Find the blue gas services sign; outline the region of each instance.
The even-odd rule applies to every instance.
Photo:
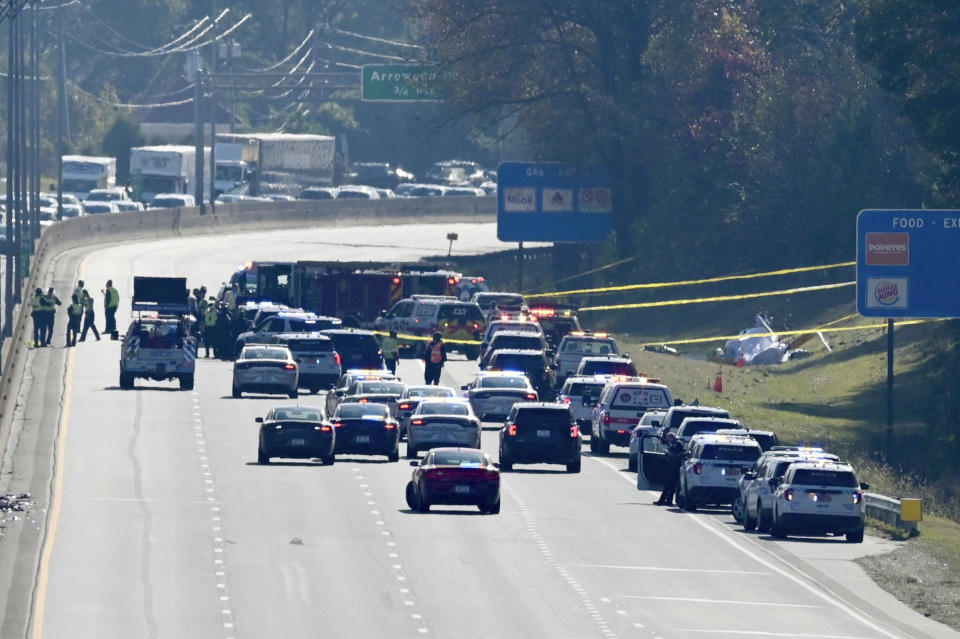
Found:
[[[960,316],[960,210],[863,210],[857,216],[857,309],[862,316],[889,318],[956,318]]]
[[[535,163],[503,162],[498,167],[498,215],[497,236],[500,241],[604,242],[608,240],[613,228],[613,210],[612,191],[609,181],[598,168],[583,168],[561,163]]]

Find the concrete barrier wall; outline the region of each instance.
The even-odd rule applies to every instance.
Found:
[[[58,256],[68,250],[120,242],[198,236],[217,233],[268,231],[329,225],[406,224],[456,222],[493,222],[497,206],[495,197],[430,197],[381,200],[347,200],[237,203],[218,205],[201,216],[199,207],[192,207],[84,216],[65,220],[44,230],[32,260],[30,277],[23,287],[25,300],[36,287],[46,289],[52,276],[51,269]],[[2,378],[0,382],[0,459],[4,451],[22,377],[31,319],[29,304],[21,304],[15,309],[13,335],[4,341],[2,347]]]

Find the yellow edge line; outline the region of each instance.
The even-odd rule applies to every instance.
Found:
[[[32,639],[42,639],[51,558],[57,533],[62,502],[67,434],[69,427],[69,419],[72,396],[73,370],[75,349],[68,351],[65,375],[64,398],[60,416],[60,425],[56,443],[56,461],[54,487],[52,494],[47,530],[39,563],[32,623]],[[83,274],[86,258],[84,258],[78,270],[79,279],[83,279]]]

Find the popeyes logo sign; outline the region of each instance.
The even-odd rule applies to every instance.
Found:
[[[882,266],[909,266],[909,233],[866,233],[866,264]]]

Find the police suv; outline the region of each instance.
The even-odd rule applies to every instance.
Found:
[[[619,355],[620,350],[616,340],[605,333],[589,333],[581,331],[573,331],[563,337],[557,349],[554,364],[557,379],[562,380],[567,376],[575,374],[583,357],[594,356]]]
[[[863,491],[868,489],[870,485],[859,482],[853,469],[848,463],[821,460],[817,461],[800,461],[790,464],[779,483],[773,496],[773,511],[771,521],[771,533],[774,538],[783,539],[789,534],[844,534],[849,543],[861,543],[863,539],[865,516]]]
[[[588,431],[592,420],[592,412],[610,376],[598,375],[596,376],[571,376],[566,379],[559,393],[556,401],[566,405],[570,408],[579,427],[584,431]]]
[[[690,440],[680,473],[680,481],[676,496],[678,507],[692,512],[701,504],[731,504],[739,494],[738,482],[744,469],[750,467],[759,457],[762,451],[755,439],[746,436],[707,434],[697,434]]]

